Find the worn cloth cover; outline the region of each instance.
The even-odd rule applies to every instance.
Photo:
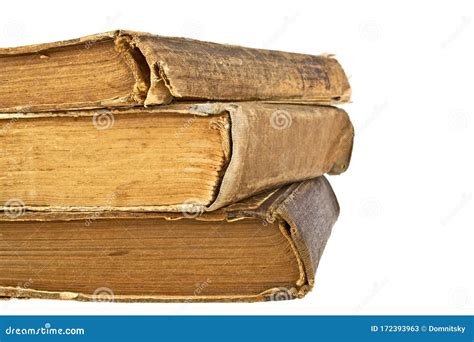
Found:
[[[0,111],[7,112],[77,109],[138,105],[159,105],[181,100],[248,101],[256,100],[274,102],[316,104],[344,103],[350,100],[351,90],[347,77],[337,60],[332,55],[323,55],[319,56],[259,49],[200,41],[191,39],[159,36],[146,33],[118,30],[66,41],[11,48],[0,48],[0,76],[3,58],[22,55],[36,57],[47,56],[50,51],[73,47],[77,47],[77,54],[83,48],[88,48],[99,42],[111,42],[127,61],[136,78],[137,84],[133,94],[120,98],[85,100],[78,103],[63,103],[58,105],[42,104],[8,107],[0,104]],[[82,82],[81,78],[69,80],[71,82]]]
[[[140,211],[212,211],[256,194],[262,191],[286,184],[316,177],[326,174],[339,174],[347,170],[351,158],[354,130],[348,115],[343,109],[330,106],[316,106],[285,104],[274,104],[255,102],[216,103],[180,104],[146,108],[115,109],[110,112],[114,115],[125,115],[142,111],[156,115],[171,113],[187,115],[211,116],[226,113],[230,116],[230,141],[225,148],[229,150],[230,160],[224,172],[220,175],[221,179],[213,201],[208,207],[203,207],[190,203],[162,206],[148,204],[141,207],[108,207],[103,210]],[[13,119],[26,120],[41,117],[68,116],[92,116],[94,111],[81,111],[0,114],[0,121]],[[66,203],[63,207],[41,206],[30,207],[27,202],[25,209],[41,211],[92,210],[88,207],[68,207]],[[0,202],[0,210],[6,210]]]
[[[327,179],[323,177],[292,184],[275,190],[265,192],[241,202],[236,203],[216,211],[203,214],[194,218],[199,220],[220,221],[227,221],[252,217],[259,218],[267,222],[275,222],[286,231],[291,244],[297,256],[300,267],[300,277],[295,288],[273,288],[256,295],[228,296],[223,295],[208,297],[204,296],[182,297],[152,296],[115,296],[114,300],[130,302],[177,301],[262,301],[266,300],[300,298],[313,288],[315,281],[315,273],[334,224],[339,214],[339,206],[334,193]],[[0,283],[0,297],[9,298],[27,298],[70,299],[83,301],[94,300],[94,295],[86,293],[53,292],[31,288],[2,287]],[[40,221],[57,220],[67,221],[88,219],[94,213],[76,212],[25,212],[20,218],[12,219],[5,215],[0,216],[0,221],[18,220],[36,222]],[[101,219],[115,219],[121,217],[141,219],[139,218],[162,217],[170,220],[170,225],[176,220],[186,217],[179,213],[129,213],[111,212],[102,214]]]

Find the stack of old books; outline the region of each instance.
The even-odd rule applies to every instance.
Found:
[[[347,102],[350,97],[350,86],[342,68],[332,56],[316,56],[264,50],[123,31],[119,31],[72,40],[32,46],[0,49],[0,297],[133,301],[257,301],[303,297],[313,286],[316,269],[339,210],[337,201],[324,174],[340,174],[348,168],[353,143],[353,128],[346,112],[331,105]]]

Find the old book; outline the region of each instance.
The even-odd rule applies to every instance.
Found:
[[[0,217],[0,297],[67,299],[81,300],[150,301],[254,301],[298,298],[304,296],[314,285],[315,272],[339,210],[338,203],[330,186],[324,176],[265,192],[211,213],[101,213],[69,212],[57,213],[23,212],[14,219],[4,212]]]
[[[110,210],[133,211],[192,211],[214,210],[270,188],[296,181],[313,178],[326,173],[337,174],[346,170],[349,164],[353,138],[353,128],[347,115],[342,109],[325,106],[250,103],[177,104],[152,108],[133,108],[102,111],[85,110],[70,112],[59,112],[0,114],[0,140],[2,148],[0,155],[0,211],[13,212],[19,208],[32,211],[57,211],[72,210],[79,211]]]
[[[350,88],[347,78],[338,62],[331,56],[315,56],[218,44],[188,39],[155,36],[147,33],[116,31],[66,41],[21,47],[0,49],[0,112],[6,112],[78,109],[124,106],[159,105],[172,101],[189,100],[247,101],[257,100],[292,103],[325,104],[347,102],[350,97]]]

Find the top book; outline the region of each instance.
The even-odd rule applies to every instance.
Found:
[[[256,100],[270,102],[309,104],[330,104],[347,102],[350,98],[350,87],[346,76],[338,61],[329,55],[317,56],[226,45],[181,38],[163,37],[150,34],[119,30],[65,41],[20,47],[0,49],[0,112],[46,111],[168,104],[172,101],[249,101]]]

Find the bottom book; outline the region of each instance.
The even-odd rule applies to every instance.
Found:
[[[327,178],[319,177],[266,192],[214,212],[154,213],[106,212],[36,212],[2,212],[0,221],[0,298],[23,298],[64,299],[86,301],[161,302],[236,301],[248,302],[302,298],[314,285],[315,272],[332,228],[339,214],[339,206]]]

